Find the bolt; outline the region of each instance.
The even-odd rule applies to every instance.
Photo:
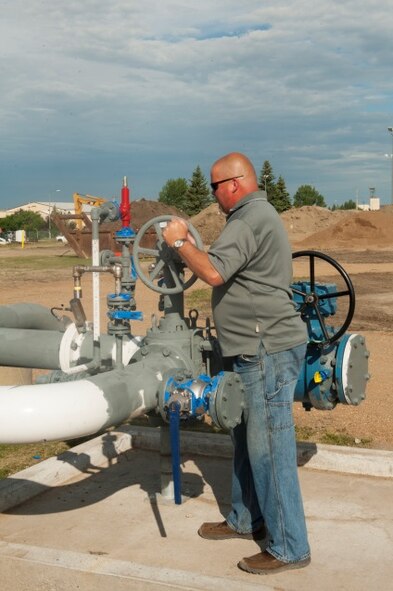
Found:
[[[162,353],[163,356],[166,357],[170,356],[170,351],[167,347],[163,348]]]
[[[227,401],[227,397],[225,396],[224,395],[222,399],[225,403]]]
[[[148,347],[144,346],[140,349],[141,355],[145,356],[147,355],[149,351],[148,352]]]

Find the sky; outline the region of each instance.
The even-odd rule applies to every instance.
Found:
[[[292,197],[301,184],[312,184],[331,206],[352,199],[366,204],[372,186],[384,205],[392,202],[393,138],[387,128],[393,126],[393,14],[391,0],[145,0],[28,0],[11,0],[0,8],[0,209],[12,208],[30,201],[72,201],[73,192],[119,199],[123,176],[127,176],[132,198],[157,199],[166,180],[182,177],[189,179],[198,164],[208,180],[211,163],[230,151],[240,151],[250,157],[259,175],[264,161],[269,159],[276,177],[282,176]]]

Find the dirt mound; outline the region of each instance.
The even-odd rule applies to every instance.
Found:
[[[386,208],[377,212],[368,212],[349,210],[341,210],[333,212],[326,208],[315,206],[304,206],[299,208],[293,208],[284,212],[280,216],[288,234],[291,244],[298,248],[323,249],[335,247],[348,249],[377,248],[383,248],[393,246],[393,238],[390,230],[393,219],[393,209]],[[226,218],[217,204],[213,203],[189,220],[195,227],[201,236],[204,245],[210,245],[216,240],[225,224]],[[155,201],[142,199],[131,203],[131,225],[136,231],[147,221],[157,216],[164,215],[176,215],[187,219],[186,215],[174,207]],[[121,228],[121,223],[117,222],[112,225],[115,230]]]
[[[131,224],[136,231],[145,223],[154,217],[164,215],[173,215],[187,219],[189,218],[185,213],[172,206],[167,205],[161,202],[143,199],[131,202]]]
[[[218,237],[224,226],[226,221],[226,217],[217,204],[213,203],[190,219],[190,221],[197,230],[201,236],[202,240],[205,245],[211,245]]]
[[[131,201],[131,225],[134,230],[137,231],[148,221],[155,217],[165,215],[173,215],[187,219],[188,219],[188,216],[176,208],[157,201],[142,199],[135,201]],[[122,225],[120,220],[115,222],[103,224],[101,226],[103,230],[109,230],[112,232],[119,230]]]
[[[297,243],[312,235],[316,232],[324,230],[338,223],[339,220],[351,214],[351,212],[342,210],[333,212],[326,208],[315,206],[305,206],[298,208],[293,208],[282,213],[280,217],[287,231],[291,243]]]
[[[346,216],[349,212],[343,211],[333,212],[325,208],[314,206],[303,206],[305,207],[291,209],[281,214],[281,218],[289,236],[291,243],[296,243],[303,240],[316,232],[327,228],[337,223],[338,220]],[[190,219],[192,223],[201,235],[204,244],[208,245],[212,244],[219,235],[226,221],[226,216],[222,213],[217,204],[214,203]]]
[[[304,206],[299,208],[293,208],[281,214],[281,219],[287,231],[292,246],[297,249],[318,249],[323,250],[337,248],[348,250],[376,249],[393,248],[393,235],[391,231],[393,220],[393,207],[384,207],[381,211],[371,212],[348,210],[330,211],[329,209],[316,206]],[[134,230],[138,231],[143,224],[154,217],[164,215],[174,215],[188,219],[195,227],[201,236],[203,243],[207,246],[212,244],[216,240],[225,224],[226,217],[215,202],[191,218],[175,208],[156,201],[141,199],[131,203],[131,224]],[[121,221],[110,224],[103,224],[103,228],[113,231],[120,229]]]
[[[391,248],[393,245],[392,225],[393,221],[393,212],[389,210],[386,211],[383,210],[374,212],[363,212],[355,211],[341,219],[338,223],[331,225],[327,228],[316,232],[301,241],[297,241],[297,247],[317,249],[335,248],[354,249],[378,249]]]

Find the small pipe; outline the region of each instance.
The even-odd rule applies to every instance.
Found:
[[[123,360],[123,335],[117,335],[116,333],[115,337],[116,347],[116,358],[115,365],[116,369],[121,369],[124,367]]]

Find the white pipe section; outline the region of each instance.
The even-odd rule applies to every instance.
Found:
[[[45,384],[10,386],[0,386],[0,443],[25,443],[43,441],[72,439],[97,433],[108,427],[118,425],[131,418],[136,417],[155,408],[157,404],[157,390],[163,379],[161,371],[145,368],[139,363],[124,370],[106,372],[90,378],[76,381]]]
[[[93,306],[93,340],[97,343],[100,339],[100,276],[99,272],[92,272],[92,284]],[[99,241],[97,237],[92,238],[92,267],[98,267],[100,263],[99,250]]]
[[[51,384],[39,384],[27,386],[0,386],[0,443],[22,443],[46,440],[70,439],[97,432],[108,422],[109,404],[105,399],[103,391],[95,384],[86,380],[81,380],[77,382],[66,382]]]

